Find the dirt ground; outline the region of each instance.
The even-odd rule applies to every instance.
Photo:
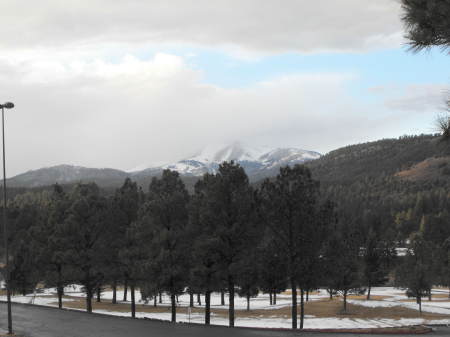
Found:
[[[420,314],[417,310],[406,308],[400,306],[390,307],[367,307],[354,304],[347,304],[347,312],[343,313],[343,303],[341,299],[337,298],[330,300],[311,301],[305,303],[305,314],[314,316],[319,318],[342,317],[358,319],[395,319],[408,318],[441,319],[449,319],[450,315],[427,313]],[[275,309],[237,310],[235,312],[236,317],[260,318],[271,317],[290,318],[291,307],[284,307]],[[124,303],[112,304],[108,301],[98,303],[94,301],[92,302],[94,310],[100,310],[122,312],[130,312],[130,304]],[[158,313],[170,312],[171,308],[167,305],[154,307],[150,305],[138,305],[136,305],[136,312]],[[85,298],[65,296],[73,301],[63,303],[64,307],[70,308],[83,309],[86,307]],[[219,309],[215,308],[211,309],[212,314],[222,317],[227,317],[228,313],[228,309],[225,305],[223,309]],[[195,307],[191,309],[193,313],[204,314],[204,308]],[[187,307],[177,307],[177,313],[186,313]],[[52,305],[57,305],[56,300]]]

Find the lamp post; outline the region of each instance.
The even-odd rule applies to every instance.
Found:
[[[8,333],[12,335],[12,319],[11,300],[11,296],[9,274],[9,253],[8,246],[7,215],[6,184],[6,174],[5,151],[5,140],[4,113],[4,109],[10,109],[14,108],[14,104],[10,102],[5,103],[0,105],[2,112],[2,126],[3,148],[3,210],[2,214],[3,216],[4,234],[5,256],[5,280],[7,296],[8,325]]]

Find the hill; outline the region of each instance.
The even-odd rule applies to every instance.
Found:
[[[91,168],[69,165],[60,165],[32,170],[8,179],[8,186],[22,188],[31,188],[51,185],[56,183],[63,184],[73,184],[79,182],[94,182],[105,189],[119,187],[128,176],[145,189],[153,177],[161,175],[164,169],[171,169],[179,172],[189,189],[192,190],[194,184],[205,172],[214,173],[223,161],[234,161],[240,164],[246,171],[251,181],[257,180],[261,178],[275,175],[281,166],[300,164],[320,157],[320,153],[294,148],[253,148],[238,143],[217,147],[209,146],[197,155],[166,165],[128,172],[109,168]]]
[[[450,153],[449,148],[447,144],[440,142],[440,138],[435,135],[421,135],[419,136],[404,136],[397,139],[385,139],[377,141],[348,146],[332,151],[318,159],[307,164],[313,171],[316,178],[323,182],[329,182],[350,183],[361,179],[395,175],[397,173],[409,169],[414,165],[431,158],[445,157]],[[443,178],[433,174],[433,179]]]
[[[344,221],[359,224],[363,235],[367,235],[367,229],[371,228],[384,235],[396,235],[396,240],[403,241],[414,231],[421,229],[429,236],[446,237],[450,235],[450,170],[450,145],[441,141],[437,135],[422,135],[388,139],[349,146],[333,151],[318,159],[307,163],[316,179],[320,181],[323,198],[331,200],[337,204],[340,217]]]

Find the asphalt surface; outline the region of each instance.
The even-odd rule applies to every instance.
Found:
[[[13,304],[13,324],[15,333],[28,337],[154,337],[204,337],[208,336],[217,337],[268,337],[301,336],[305,337],[312,336],[334,336],[339,337],[347,336],[355,337],[359,334],[330,334],[320,333],[264,330],[260,329],[232,328],[225,327],[182,324],[172,324],[168,322],[126,318],[66,310],[60,310],[53,308],[19,304]],[[0,303],[0,329],[6,329],[6,303]],[[450,327],[435,327],[436,331],[427,336],[450,336]]]

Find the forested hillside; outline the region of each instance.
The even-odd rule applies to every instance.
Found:
[[[418,163],[428,158],[445,156],[450,154],[450,149],[448,145],[440,140],[440,136],[428,135],[421,135],[417,136],[404,136],[397,139],[385,139],[373,142],[347,146],[330,152],[319,159],[306,163],[312,170],[316,178],[323,182],[352,183],[356,180],[371,178],[379,178],[385,176],[391,176],[396,173],[405,170]]]
[[[336,201],[344,217],[364,227],[378,228],[379,232],[390,233],[402,241],[421,226],[425,228],[429,235],[446,237],[450,235],[449,227],[444,225],[450,221],[450,148],[448,143],[442,142],[438,136],[428,135],[406,136],[397,139],[389,139],[349,146],[333,151],[319,159],[306,164],[311,168],[314,177],[320,181],[324,196]]]

